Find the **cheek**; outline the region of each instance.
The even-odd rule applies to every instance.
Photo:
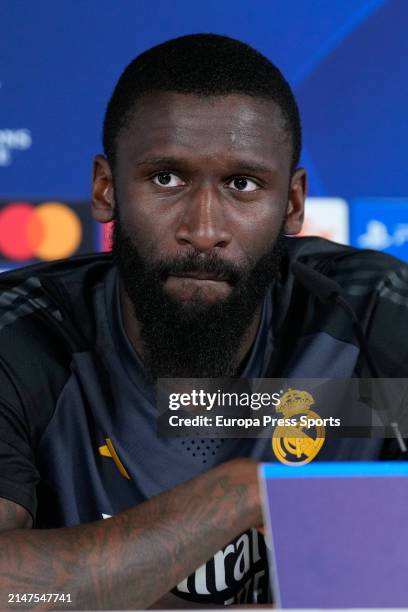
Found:
[[[169,217],[168,211],[162,208],[158,211],[157,202],[142,193],[134,191],[130,192],[120,199],[120,216],[122,225],[128,232],[141,255],[154,257],[169,251],[169,245],[171,241],[171,231],[172,221]]]
[[[244,219],[241,217],[240,222],[236,218],[233,224],[235,237],[245,255],[253,257],[257,259],[271,249],[283,227],[285,219],[285,205],[281,205],[271,206],[269,203],[267,206],[254,208],[253,211],[249,210]]]

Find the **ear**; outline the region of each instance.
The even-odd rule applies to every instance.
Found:
[[[112,221],[114,214],[114,208],[115,206],[112,173],[108,161],[103,155],[97,155],[94,160],[93,165],[92,188],[92,213],[95,220],[101,223],[106,223]]]
[[[304,215],[304,206],[307,189],[307,178],[306,171],[302,168],[298,168],[294,173],[291,179],[289,193],[289,199],[284,228],[285,235],[297,235],[301,230],[303,225]]]

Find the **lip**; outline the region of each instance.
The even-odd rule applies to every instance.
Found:
[[[170,274],[167,278],[164,285],[165,291],[174,296],[178,301],[187,302],[198,300],[211,303],[221,300],[227,299],[232,290],[231,284],[214,274],[202,272],[187,272],[185,273],[178,273]]]
[[[224,278],[211,273],[197,272],[188,272],[184,273],[171,274],[170,276],[181,278],[190,278],[196,280],[210,281],[219,282],[226,282]]]

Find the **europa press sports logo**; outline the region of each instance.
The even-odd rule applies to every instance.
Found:
[[[2,269],[39,261],[48,261],[64,258],[83,253],[94,251],[99,245],[98,237],[91,214],[89,203],[85,202],[68,203],[57,201],[49,201],[37,202],[20,200],[11,202],[0,202],[0,264]]]

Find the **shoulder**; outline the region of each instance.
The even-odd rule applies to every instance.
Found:
[[[363,250],[339,244],[323,239],[315,237],[308,238],[291,238],[287,241],[289,264],[295,261],[300,261],[331,278],[340,284],[344,292],[355,296],[373,294],[408,305],[407,301],[408,289],[408,264],[390,255],[372,250]]]
[[[87,256],[32,266],[0,274],[0,381],[2,381],[0,399],[14,405],[39,405],[40,401],[51,405],[67,378],[73,352],[84,350],[93,343],[95,322],[93,296],[97,284],[102,283],[111,267],[111,258],[107,253]]]
[[[0,339],[7,334],[8,330],[12,329],[14,334],[22,326],[33,324],[33,327],[49,322],[59,322],[63,324],[78,323],[81,328],[82,317],[92,305],[92,297],[95,287],[103,281],[112,266],[110,254],[93,254],[91,255],[30,266],[0,274]]]
[[[354,310],[357,315],[368,340],[371,352],[384,375],[394,377],[406,377],[408,365],[408,264],[387,254],[369,250],[361,250],[317,238],[288,239],[288,264],[286,270],[286,283],[291,286],[291,297],[297,284],[290,272],[290,265],[295,261],[300,261],[334,280],[341,286],[344,297]],[[332,334],[342,338],[349,324],[338,309],[332,309],[329,315],[323,308],[330,308],[315,304],[312,313],[319,313],[317,325],[326,326]]]

